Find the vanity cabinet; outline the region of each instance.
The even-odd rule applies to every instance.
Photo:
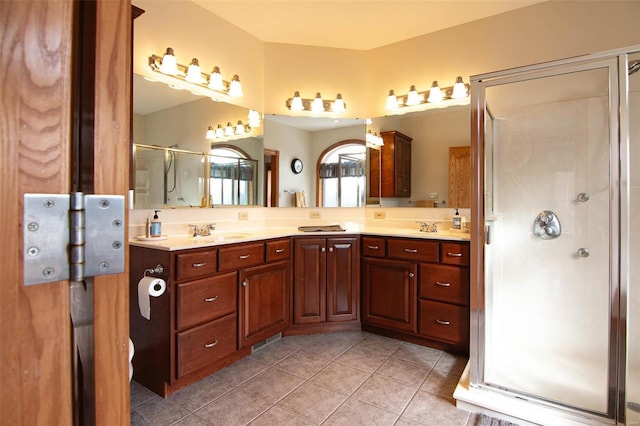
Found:
[[[359,259],[360,255],[359,246],[359,238],[354,236],[343,237],[299,237],[294,239],[293,315],[293,326],[311,326],[330,323],[338,323],[353,322],[357,327],[359,315],[358,310],[360,276]]]
[[[362,322],[364,330],[385,334],[402,339],[423,343],[443,349],[464,353],[468,353],[469,332],[469,243],[465,242],[370,236],[362,236]]]
[[[289,326],[291,305],[290,290],[291,275],[290,260],[290,238],[270,242],[266,243],[266,258],[267,264],[241,270],[239,274],[240,287],[239,302],[240,306],[239,329],[239,341],[240,347],[247,347],[274,335],[284,330]]]
[[[411,146],[412,138],[397,131],[384,131],[380,133],[384,143],[381,149],[380,167],[381,197],[411,197]]]
[[[252,345],[287,328],[290,321],[291,268],[290,263],[290,238],[283,238],[260,242],[241,243],[194,249],[171,251],[135,246],[130,247],[130,334],[136,348],[133,364],[135,380],[162,396],[167,396],[179,389],[249,354]],[[149,320],[142,317],[138,305],[138,283],[145,271],[161,264],[164,270],[150,274],[166,280],[167,288],[161,296],[150,298],[151,311]]]

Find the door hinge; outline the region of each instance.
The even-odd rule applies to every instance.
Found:
[[[125,209],[124,196],[114,195],[89,195],[78,192],[70,194],[24,194],[23,232],[24,252],[24,285],[41,284],[63,280],[82,281],[87,277],[121,273],[124,272],[125,233]]]

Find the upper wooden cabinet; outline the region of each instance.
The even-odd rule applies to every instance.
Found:
[[[384,142],[381,151],[381,162],[380,166],[381,180],[381,197],[411,197],[411,144],[412,138],[397,131],[380,132]]]

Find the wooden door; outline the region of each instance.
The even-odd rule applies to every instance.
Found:
[[[68,0],[23,0],[18,2],[0,2],[0,44],[3,57],[0,67],[0,129],[0,182],[3,198],[0,214],[0,233],[3,237],[3,250],[0,262],[2,273],[0,323],[0,410],[3,424],[46,424],[67,425],[73,423],[72,361],[69,281],[29,286],[23,286],[23,194],[28,193],[69,193],[72,187],[70,178],[72,165],[72,62],[74,1]],[[95,169],[92,176],[96,193],[127,195],[128,170],[117,165],[129,162],[130,37],[130,2],[122,0],[97,1],[96,17],[99,34],[95,49],[95,105],[94,109]],[[94,316],[96,425],[128,424],[130,417],[128,373],[128,279],[126,273],[94,279]]]
[[[239,324],[239,343],[240,347],[250,346],[285,329],[289,325],[290,299],[290,261],[282,261],[240,271],[239,278],[240,283]]]
[[[299,238],[294,241],[294,280],[293,284],[294,302],[293,306],[294,314],[294,324],[322,323],[326,321],[326,238]]]
[[[470,146],[461,146],[459,147],[449,147],[449,191],[450,207],[455,208],[470,208],[471,165]]]
[[[395,330],[416,332],[416,282],[417,264],[410,262],[382,259],[375,259],[365,258],[362,263],[363,277],[363,291],[362,322]]]
[[[349,238],[331,238],[327,240],[327,310],[327,321],[332,322],[358,320],[359,278],[359,238]]]

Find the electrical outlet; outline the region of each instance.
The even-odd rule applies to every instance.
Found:
[[[383,211],[374,211],[374,219],[384,219],[385,217],[385,212]]]
[[[428,195],[428,199],[438,199],[439,195],[439,193],[437,192],[429,192]]]
[[[248,212],[244,211],[240,211],[238,214],[238,219],[241,220],[248,220],[249,216]]]
[[[321,217],[321,215],[319,211],[310,211],[309,215],[311,219],[320,219]]]

